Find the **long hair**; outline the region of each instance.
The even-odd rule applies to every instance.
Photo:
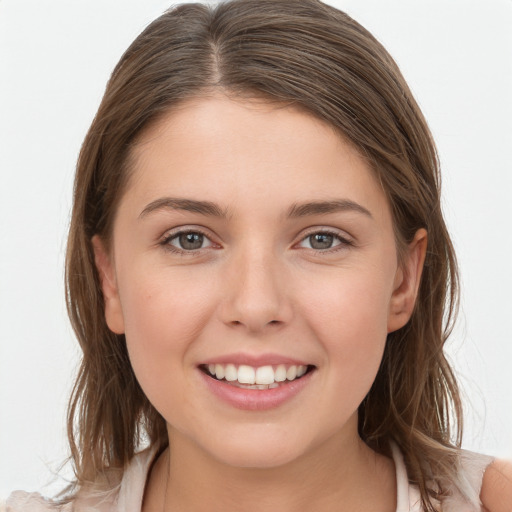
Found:
[[[369,163],[391,204],[398,254],[421,227],[428,231],[428,249],[417,302],[409,323],[388,336],[383,359],[373,386],[359,408],[359,435],[375,451],[389,455],[389,441],[394,441],[403,452],[411,482],[418,485],[425,509],[433,512],[433,497],[442,498],[450,483],[457,485],[458,457],[462,431],[462,409],[456,381],[443,352],[457,306],[457,269],[454,251],[441,213],[439,164],[435,146],[425,120],[395,62],[375,38],[348,15],[317,0],[232,0],[213,7],[199,4],[177,5],[149,25],[128,48],[113,72],[98,111],[83,144],[78,161],[66,263],[67,302],[69,315],[84,354],[68,408],[68,432],[76,478],[75,490],[112,468],[124,468],[140,447],[141,437],[162,448],[168,444],[165,422],[143,393],[130,366],[124,336],[110,332],[105,322],[103,298],[90,239],[98,233],[108,245],[116,209],[130,176],[130,150],[142,130],[185,100],[219,90],[235,98],[262,98],[270,102],[292,105],[328,123],[350,142]]]

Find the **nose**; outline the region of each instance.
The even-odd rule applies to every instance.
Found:
[[[253,334],[262,333],[269,329],[274,329],[289,323],[292,317],[292,308],[287,285],[287,274],[282,262],[270,251],[260,250],[256,251],[246,250],[233,257],[226,272],[223,289],[224,294],[220,310],[223,323],[232,327],[243,328]]]

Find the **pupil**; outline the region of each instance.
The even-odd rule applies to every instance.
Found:
[[[201,248],[203,241],[203,235],[196,233],[186,233],[179,236],[179,241],[182,248],[190,250],[197,249]]]
[[[333,235],[319,233],[314,235],[310,236],[310,240],[312,248],[317,249],[326,249],[331,247],[333,242]]]

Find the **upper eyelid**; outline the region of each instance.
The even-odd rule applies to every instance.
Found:
[[[310,236],[317,233],[324,233],[333,235],[337,237],[346,242],[354,243],[354,237],[345,231],[334,228],[330,228],[326,227],[322,228],[317,228],[313,227],[304,234],[301,237],[299,241],[301,241]]]
[[[168,240],[173,238],[181,234],[188,233],[198,233],[208,238],[211,240],[212,236],[207,229],[197,226],[192,225],[188,227],[179,227],[170,229],[165,231],[163,235],[160,238],[164,240]]]

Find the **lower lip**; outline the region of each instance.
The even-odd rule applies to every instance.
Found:
[[[266,410],[278,407],[294,397],[310,383],[312,374],[316,371],[310,371],[300,378],[293,381],[287,381],[276,388],[260,390],[239,388],[224,381],[217,380],[209,376],[201,370],[198,370],[210,391],[225,402],[236,408],[246,410]]]

